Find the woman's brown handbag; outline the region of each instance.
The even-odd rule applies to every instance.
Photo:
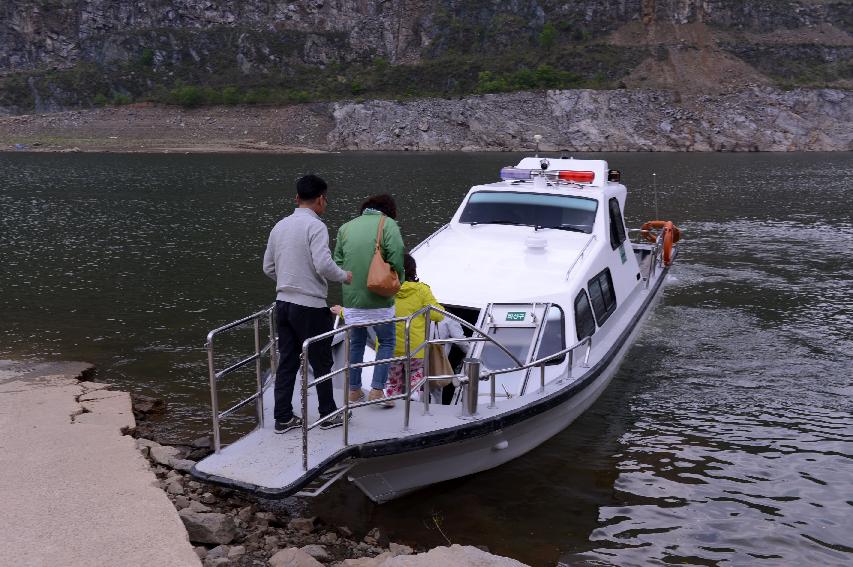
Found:
[[[440,344],[430,344],[428,353],[429,359],[429,376],[447,376],[453,374],[453,370],[450,362],[445,352],[444,346]],[[430,387],[442,388],[450,384],[451,378],[439,380],[429,380]]]
[[[398,292],[401,286],[397,272],[383,259],[381,252],[381,240],[385,219],[383,214],[379,223],[374,254],[369,269],[367,279],[367,289],[376,294],[385,297],[392,297]]]

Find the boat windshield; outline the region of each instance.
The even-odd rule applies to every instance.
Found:
[[[460,223],[473,224],[504,224],[532,226],[542,229],[558,229],[591,234],[598,204],[595,199],[566,195],[561,195],[497,191],[479,191],[471,195],[460,217]]]

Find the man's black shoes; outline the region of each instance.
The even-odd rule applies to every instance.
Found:
[[[276,420],[275,423],[274,432],[277,434],[282,434],[293,429],[301,428],[303,424],[302,419],[294,415],[287,421],[282,421]]]

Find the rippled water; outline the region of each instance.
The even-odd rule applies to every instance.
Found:
[[[655,217],[676,219],[686,240],[665,296],[610,388],[577,423],[527,456],[492,471],[435,486],[384,506],[374,506],[354,487],[341,483],[314,502],[286,503],[361,532],[378,525],[396,541],[425,545],[446,542],[479,544],[534,565],[642,565],[668,563],[711,565],[853,565],[853,253],[853,158],[852,154],[736,155],[607,154],[611,167],[620,168],[630,191],[626,214],[630,226]],[[83,359],[99,364],[100,379],[170,400],[169,425],[174,435],[188,437],[208,427],[203,338],[207,330],[272,301],[272,285],[259,271],[268,228],[290,207],[289,185],[300,172],[314,170],[332,182],[329,224],[333,234],[370,192],[391,191],[399,200],[405,241],[411,246],[447,220],[471,183],[493,179],[499,167],[519,157],[506,154],[353,154],[310,156],[157,156],[0,154],[0,357]]]

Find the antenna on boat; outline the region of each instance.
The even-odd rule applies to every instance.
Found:
[[[658,205],[657,185],[656,180],[656,172],[653,172],[653,191],[654,197],[655,219],[659,218]]]
[[[543,137],[542,135],[537,134],[533,136],[533,137],[536,143],[536,155],[533,157],[539,157],[538,155],[539,149],[539,145]]]

